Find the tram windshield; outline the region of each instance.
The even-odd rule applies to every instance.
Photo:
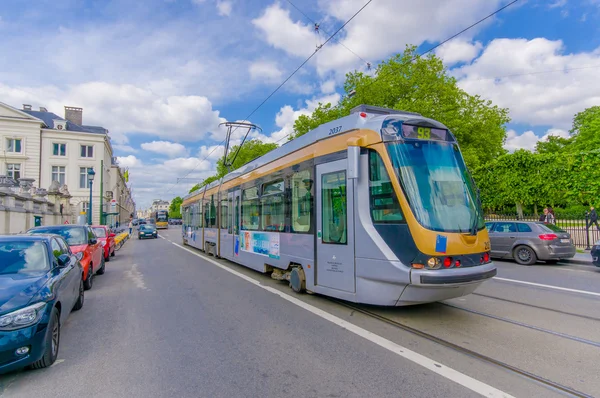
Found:
[[[423,141],[407,141],[402,143],[396,142],[388,143],[387,147],[393,166],[402,186],[412,210],[419,223],[425,228],[436,231],[453,232],[470,232],[476,224],[476,230],[484,229],[484,221],[475,190],[461,154],[457,145],[449,142]]]

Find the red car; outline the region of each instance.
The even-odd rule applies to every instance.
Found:
[[[115,254],[115,234],[111,232],[107,226],[97,225],[90,226],[91,227],[95,235],[103,248],[104,252],[104,257],[105,261],[110,261],[110,257],[113,257]]]
[[[83,256],[80,262],[83,268],[84,289],[88,290],[92,288],[94,274],[101,275],[105,273],[105,261],[103,248],[90,227],[82,225],[58,225],[56,226],[42,226],[33,228],[27,231],[28,234],[56,234],[62,236],[67,242],[74,255],[82,251]]]

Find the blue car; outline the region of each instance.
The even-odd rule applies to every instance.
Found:
[[[81,255],[74,255],[65,240],[57,235],[15,235],[11,236],[0,236],[0,374],[30,366],[36,369],[47,367],[53,364],[58,356],[61,328],[71,311],[81,309],[84,302],[83,269],[80,263]]]

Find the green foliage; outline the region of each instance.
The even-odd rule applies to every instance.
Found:
[[[600,106],[593,106],[575,115],[572,128],[570,132],[573,138],[573,151],[591,151],[600,149]]]
[[[537,153],[557,153],[565,150],[570,148],[573,142],[573,138],[565,138],[558,136],[550,135],[547,141],[538,141],[536,144],[536,149],[535,149]]]
[[[407,46],[404,52],[396,55],[378,66],[377,77],[369,76],[361,72],[354,72],[347,74],[344,89],[346,93],[355,92],[352,97],[345,96],[338,105],[320,104],[310,116],[299,116],[294,125],[294,133],[290,139],[300,136],[322,124],[350,114],[350,110],[357,105],[366,104],[419,113],[444,123],[456,136],[462,149],[467,164],[471,169],[486,163],[506,152],[502,147],[506,134],[505,124],[509,122],[508,109],[498,107],[478,96],[471,96],[457,86],[456,79],[450,76],[441,59],[432,54],[425,57],[417,57],[416,46]]]
[[[240,146],[234,146],[229,150],[228,157],[229,163],[235,159],[230,169],[233,171],[259,157],[264,155],[279,146],[275,143],[264,143],[256,139],[254,140],[246,141],[239,152],[236,158],[235,156],[238,150]],[[227,168],[224,164],[224,157],[221,157],[217,162],[217,174],[207,178],[203,181],[190,189],[189,194],[209,184],[214,181],[218,180],[227,174]]]
[[[181,218],[180,207],[183,201],[182,197],[176,196],[171,202],[169,209],[169,217],[172,218]]]

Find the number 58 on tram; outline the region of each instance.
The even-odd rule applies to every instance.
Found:
[[[454,135],[440,122],[412,113],[362,105],[353,109],[350,115],[325,124],[289,142],[186,197],[182,203],[184,243],[287,282],[295,292],[308,291],[353,302],[390,306],[410,305],[437,301],[467,295],[496,274],[496,269],[489,256],[490,242],[484,222],[477,190],[465,164]]]

